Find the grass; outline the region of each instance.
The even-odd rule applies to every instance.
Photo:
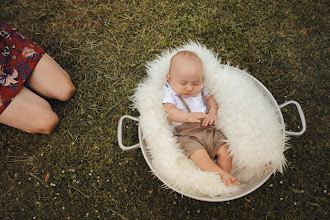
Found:
[[[18,28],[20,32],[40,45],[70,74],[77,89],[76,95],[67,103],[49,100],[61,120],[56,130],[50,135],[29,134],[0,124],[0,219],[80,219],[84,218],[119,219],[172,219],[176,218],[207,219],[306,219],[328,219],[329,147],[329,40],[327,30],[329,26],[329,6],[326,1],[283,1],[251,1],[245,0],[229,1],[154,1],[56,0],[52,1],[32,0],[7,0],[0,5],[0,20]],[[301,104],[307,120],[308,129],[303,136],[291,139],[291,148],[284,153],[289,163],[285,173],[273,176],[257,190],[242,198],[223,203],[207,203],[180,196],[167,189],[162,189],[162,182],[151,175],[140,150],[124,152],[118,148],[116,129],[119,118],[125,114],[139,116],[138,112],[131,109],[128,97],[133,94],[138,82],[146,76],[144,64],[155,58],[162,50],[181,45],[190,39],[198,41],[219,54],[224,63],[230,62],[235,66],[245,69],[262,82],[271,92],[279,104],[292,98]],[[299,130],[298,114],[292,106],[283,110],[288,128]],[[137,144],[136,126],[132,123],[127,125],[125,144]]]

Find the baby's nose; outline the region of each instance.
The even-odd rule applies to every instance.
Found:
[[[186,90],[190,92],[191,90],[192,92],[193,88],[191,85],[187,85]]]

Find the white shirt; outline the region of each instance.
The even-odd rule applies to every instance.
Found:
[[[164,97],[162,103],[170,103],[175,105],[179,110],[183,111],[188,112],[188,111],[182,102],[179,98],[177,93],[174,92],[170,84],[167,81],[167,86],[164,86]],[[206,113],[207,109],[207,108],[203,100],[202,92],[201,92],[197,95],[186,98],[182,96],[182,97],[192,112],[201,112]],[[176,126],[183,124],[184,123],[178,122],[174,122],[173,120],[173,125]],[[202,85],[202,87],[204,95],[204,96],[208,94],[208,90],[207,92],[205,88],[204,90]]]

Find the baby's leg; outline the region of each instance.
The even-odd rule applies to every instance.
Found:
[[[200,149],[191,154],[189,158],[194,162],[195,162],[197,166],[198,166],[203,170],[210,172],[218,172],[222,180],[225,184],[227,186],[229,186],[232,182],[233,184],[237,184],[239,183],[234,183],[235,179],[228,173],[218,166],[218,165],[214,163],[205,149]]]
[[[228,173],[230,173],[230,172],[232,165],[232,159],[229,155],[228,148],[229,148],[227,144],[222,144],[219,149],[216,155],[217,155],[217,163],[222,169]]]
[[[232,159],[229,155],[228,148],[229,148],[227,144],[222,144],[219,149],[216,155],[217,155],[217,163],[219,167],[229,174],[232,166]],[[229,177],[230,183],[235,184],[239,184],[239,182],[235,180],[236,179],[232,176]]]

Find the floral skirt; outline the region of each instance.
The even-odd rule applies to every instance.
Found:
[[[45,51],[37,45],[19,33],[13,28],[5,24],[0,23],[0,114],[5,110],[17,94],[19,90],[25,81],[33,71],[39,61],[42,57]]]

